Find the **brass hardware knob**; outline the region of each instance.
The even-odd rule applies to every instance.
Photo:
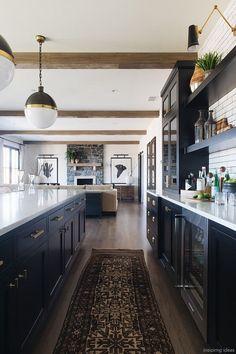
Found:
[[[153,215],[152,220],[153,224],[155,221],[155,217]]]
[[[67,208],[66,211],[70,211],[70,212],[74,211],[74,207],[70,207],[72,208]]]
[[[147,201],[150,202],[150,197],[149,198],[148,196]]]
[[[13,284],[12,281],[9,285],[10,288],[18,288],[19,282],[18,283],[18,278],[15,278],[15,280]]]
[[[152,237],[152,242],[154,245],[155,241],[155,237]]]
[[[57,216],[53,218],[52,221],[59,221],[63,220],[64,217],[62,216]]]
[[[10,283],[9,286],[9,288],[13,288],[17,286],[16,285],[12,283]]]
[[[3,266],[4,262],[3,260],[0,260],[0,266]]]
[[[147,233],[149,234],[150,233],[150,229],[147,229]]]
[[[33,239],[37,239],[39,237],[43,234],[44,234],[44,229],[40,229],[42,230],[35,230],[35,232],[34,232],[30,235]]]
[[[150,211],[148,209],[147,215],[150,216]]]
[[[152,205],[155,206],[156,205],[156,201],[154,200],[152,200]]]
[[[23,274],[19,273],[21,274],[18,274],[18,278],[21,279],[25,279],[26,281],[27,277],[27,271],[25,268],[23,271]]]

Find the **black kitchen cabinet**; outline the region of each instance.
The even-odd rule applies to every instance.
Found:
[[[154,137],[147,145],[147,189],[154,190],[156,189],[156,137]]]
[[[31,352],[32,345],[40,327],[44,324],[51,306],[59,291],[67,272],[75,259],[77,252],[79,242],[84,238],[85,232],[85,193],[66,206],[62,206],[32,220],[0,237],[0,350],[0,354],[17,354]]]
[[[221,225],[211,221],[209,225],[209,284],[208,297],[209,301],[208,308],[208,323],[209,341],[212,347],[223,347],[236,349],[236,333],[235,329],[236,309],[236,232]]]
[[[63,207],[55,212],[49,215],[49,234],[48,239],[49,245],[47,275],[47,279],[48,283],[47,290],[49,298],[49,302],[53,296],[56,290],[62,279],[63,273],[63,236],[64,230],[63,232],[64,218],[64,212]]]
[[[147,238],[154,252],[155,256],[158,256],[158,243],[159,239],[158,232],[158,200],[159,200],[157,196],[155,196],[148,192],[147,195],[147,211],[146,209],[147,215]]]
[[[162,158],[163,172],[163,189],[175,193],[179,193],[180,189],[184,189],[184,182],[191,171],[197,176],[198,171],[203,166],[208,166],[208,156],[202,152],[197,154],[193,158],[185,154],[185,150],[188,145],[192,144],[194,137],[193,121],[194,123],[197,119],[197,111],[186,105],[186,101],[191,92],[189,87],[189,83],[194,69],[194,62],[190,61],[177,61],[161,92],[163,112],[163,122],[162,126],[163,132],[163,154]]]
[[[161,209],[160,213],[161,223],[160,230],[161,228],[160,235],[160,251],[159,255],[162,264],[167,271],[171,277],[174,283],[177,284],[178,282],[178,265],[180,258],[180,248],[179,231],[177,228],[177,219],[180,214],[181,216],[182,208],[162,198],[161,201]]]

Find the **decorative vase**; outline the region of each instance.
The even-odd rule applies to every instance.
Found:
[[[208,111],[202,109],[197,111],[199,112],[199,115],[198,120],[196,122],[194,126],[195,132],[195,143],[198,143],[204,140],[204,128],[206,112]]]
[[[74,163],[74,159],[70,159],[70,163],[74,164],[72,163]]]
[[[215,135],[216,135],[216,123],[214,119],[213,118],[213,110],[209,110],[209,113],[208,118],[204,125],[204,135],[205,139],[207,139]]]
[[[193,93],[203,81],[204,79],[204,73],[203,69],[202,69],[196,65],[195,64],[195,69],[191,78],[190,83],[190,88]]]
[[[213,70],[208,70],[204,71],[204,79],[205,79],[210,75]]]
[[[79,163],[79,159],[75,159],[75,162],[76,164]]]

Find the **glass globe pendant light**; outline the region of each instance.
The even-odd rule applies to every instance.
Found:
[[[57,107],[55,102],[50,95],[44,92],[44,88],[42,85],[42,45],[46,38],[41,35],[36,35],[36,39],[39,44],[39,83],[38,92],[33,93],[27,100],[25,106],[25,115],[28,121],[38,128],[42,129],[50,127],[55,121],[57,117]]]
[[[4,38],[0,35],[0,90],[1,90],[8,86],[11,82],[13,78],[15,69],[14,58],[12,51],[10,47]]]

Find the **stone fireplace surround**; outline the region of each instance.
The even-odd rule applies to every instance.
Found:
[[[103,164],[104,146],[101,144],[81,144],[77,145],[71,144],[66,146],[67,148],[75,150],[77,154],[77,158],[79,159],[79,163],[99,163],[102,165],[95,168],[94,170],[92,166],[80,167],[77,166],[76,169],[72,166],[67,166],[67,185],[73,185],[77,184],[77,177],[82,178],[93,178],[93,184],[103,184]]]

